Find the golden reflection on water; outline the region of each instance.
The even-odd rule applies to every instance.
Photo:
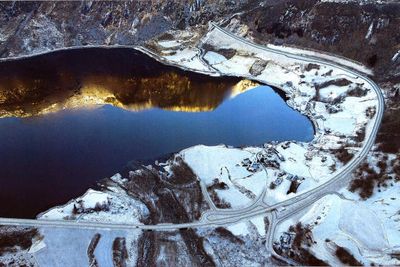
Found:
[[[253,82],[233,77],[212,77],[184,71],[169,66],[163,65],[147,56],[131,49],[105,49],[89,48],[54,52],[39,56],[0,63],[0,117],[8,117],[12,116],[25,117],[46,114],[64,109],[91,108],[106,104],[110,104],[127,110],[136,111],[157,108],[168,110],[192,112],[211,111],[222,103],[225,98],[235,96],[258,85]]]
[[[8,117],[13,116],[24,117],[47,114],[64,109],[91,108],[101,105],[108,104],[128,110],[139,111],[154,108],[159,108],[167,110],[189,112],[201,112],[214,110],[227,97],[233,97],[257,86],[257,83],[247,80],[238,81],[235,85],[232,81],[214,80],[208,77],[203,81],[194,80],[190,77],[173,72],[165,72],[157,76],[143,77],[127,77],[115,75],[99,75],[93,74],[78,78],[66,73],[61,73],[56,77],[49,77],[49,79],[43,79],[15,76],[0,77],[0,117]]]

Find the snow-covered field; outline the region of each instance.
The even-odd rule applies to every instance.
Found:
[[[283,233],[288,231],[290,225],[295,225],[299,222],[310,227],[315,243],[309,248],[315,256],[334,266],[342,264],[334,254],[337,245],[349,249],[353,255],[357,260],[365,265],[375,264],[392,265],[396,265],[400,264],[400,260],[390,255],[398,254],[400,246],[399,216],[400,204],[398,198],[400,191],[400,187],[396,186],[388,189],[383,193],[379,193],[370,198],[365,201],[357,201],[355,195],[350,193],[344,189],[340,195],[333,194],[325,196],[312,205],[307,211],[282,222],[277,229],[275,237],[275,241],[279,243],[279,238]]]
[[[320,63],[311,63],[277,54],[242,42],[214,28],[202,38],[192,43],[186,41],[184,50],[180,41],[165,41],[153,42],[151,47],[156,46],[159,52],[158,60],[191,70],[214,75],[227,75],[248,78],[280,88],[288,97],[288,105],[309,117],[315,125],[315,137],[310,143],[290,141],[266,144],[261,147],[232,148],[223,145],[215,146],[199,145],[182,150],[178,154],[206,188],[203,192],[210,201],[220,200],[233,209],[243,208],[250,205],[260,196],[264,196],[263,202],[271,205],[287,200],[297,195],[311,190],[330,180],[335,174],[363,144],[365,136],[369,135],[375,120],[375,110],[378,103],[374,90],[357,75],[350,75],[342,69]],[[395,202],[399,189],[394,187],[382,195],[378,195],[363,203],[355,199],[355,195],[343,190],[342,195],[328,195],[314,203],[309,210],[279,224],[275,240],[297,222],[311,226],[314,239],[318,242],[312,246],[312,254],[333,265],[341,264],[332,253],[336,245],[348,248],[358,260],[364,263],[400,263],[387,255],[399,248],[400,237],[396,222],[400,219],[397,212],[400,208]],[[101,192],[90,190],[83,196],[61,207],[57,207],[39,215],[43,219],[71,219],[136,223],[148,212],[144,205],[117,188],[109,188],[109,191]],[[264,217],[255,217],[248,221],[227,226],[228,230],[236,236],[250,236],[255,231],[262,238],[266,237]],[[370,70],[339,58],[338,63],[369,74]],[[282,47],[281,51],[299,54],[318,55],[313,52],[306,52]],[[162,165],[167,173],[170,168],[168,162]],[[224,185],[215,189],[209,189],[216,184]],[[120,180],[120,176],[116,175],[113,180]],[[212,239],[208,243],[211,252]]]
[[[375,121],[374,113],[366,111],[376,109],[378,103],[375,93],[367,83],[355,75],[350,75],[343,70],[329,65],[290,58],[235,39],[231,36],[215,28],[201,38],[192,37],[180,31],[175,41],[163,40],[153,42],[150,47],[156,47],[159,54],[158,60],[200,72],[245,77],[275,86],[284,91],[288,97],[288,105],[308,116],[314,124],[316,133],[313,140],[308,143],[292,141],[268,144],[264,147],[231,148],[222,145],[213,147],[195,146],[179,152],[183,159],[193,170],[201,182],[208,188],[217,182],[226,185],[223,189],[214,189],[216,196],[232,208],[239,208],[251,204],[257,197],[266,192],[264,201],[270,205],[289,199],[300,193],[306,192],[328,181],[350,158],[343,160],[337,152],[348,152],[348,158],[355,152],[350,148],[362,146],[364,136],[368,136],[371,126]],[[122,207],[143,210],[139,203],[120,192],[107,192],[110,196],[96,194],[96,198],[107,198],[111,205],[110,211],[121,215],[112,217],[113,221],[135,222],[135,216],[127,218]],[[41,217],[51,219],[70,218],[76,200],[65,206],[47,212]],[[102,211],[76,217],[80,219],[98,219],[105,215]],[[82,198],[90,198],[83,202],[90,202],[91,190]],[[305,54],[300,51],[290,50],[291,53]],[[351,62],[342,62],[342,65],[351,65]],[[85,204],[91,206],[97,203]],[[182,51],[182,43],[185,47]]]
[[[143,203],[128,196],[125,192],[120,189],[111,187],[109,191],[103,192],[90,189],[82,196],[77,198],[62,206],[53,208],[48,211],[38,215],[38,219],[77,220],[94,221],[120,223],[133,224],[138,224],[143,216],[147,216],[148,212],[147,208]],[[118,178],[118,174],[114,177]]]
[[[126,264],[133,266],[137,258],[136,253],[137,240],[141,234],[141,230],[117,231],[82,229],[44,228],[40,230],[44,237],[36,246],[40,246],[37,250],[30,252],[34,257],[38,266],[47,266],[51,267],[55,266],[114,266],[113,261],[113,245],[116,238],[124,238],[126,243],[127,250],[129,254]],[[92,252],[89,252],[89,247],[96,234],[100,237]],[[90,255],[93,255],[98,265],[95,265],[90,260]]]
[[[256,162],[256,153],[267,153],[265,149],[255,147],[241,149],[199,146],[187,149],[181,152],[185,160],[203,182],[209,187],[215,179],[226,184],[228,188],[223,190],[215,190],[218,196],[234,208],[246,206],[263,191],[267,189],[266,200],[270,205],[293,197],[296,193],[288,193],[291,183],[290,179],[278,179],[290,175],[296,175],[300,184],[297,194],[305,192],[329,180],[333,173],[346,162],[341,162],[332,151],[339,149],[345,150],[352,146],[361,146],[364,136],[358,137],[361,132],[366,131],[366,136],[374,121],[374,114],[367,116],[367,109],[376,109],[377,99],[375,93],[370,86],[358,77],[330,65],[306,62],[270,52],[256,46],[241,42],[215,28],[204,36],[199,42],[185,48],[185,54],[191,49],[197,54],[200,47],[205,47],[201,62],[219,74],[246,77],[275,86],[285,91],[289,97],[288,104],[309,117],[314,123],[316,130],[315,139],[309,143],[294,142],[273,144],[274,148],[285,160],[278,159],[279,166],[268,166],[251,171],[241,163],[249,158],[252,162]],[[189,69],[204,72],[205,68],[198,66],[199,58],[181,60],[181,51],[173,55],[161,57],[159,60],[176,64]],[[325,56],[330,60],[366,73],[371,73],[368,69],[353,62],[337,59],[333,60],[332,56]],[[280,47],[280,51],[303,55],[317,55],[316,52]],[[162,41],[158,44],[154,42],[164,54],[173,54],[174,47]],[[277,186],[268,187],[274,181]]]

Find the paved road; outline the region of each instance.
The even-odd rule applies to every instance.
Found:
[[[267,245],[274,256],[284,261],[285,259],[276,254],[272,248],[275,229],[280,223],[303,209],[308,207],[323,197],[334,192],[347,185],[351,179],[351,174],[360,164],[374,145],[376,136],[380,126],[384,111],[384,97],[380,88],[375,82],[356,71],[347,67],[313,56],[294,54],[254,44],[223,29],[214,24],[213,26],[223,34],[225,34],[235,39],[253,47],[294,59],[306,61],[310,63],[319,63],[340,69],[355,77],[357,77],[363,80],[372,87],[377,97],[378,103],[374,124],[370,134],[364,142],[363,145],[353,158],[342,168],[334,173],[330,179],[325,183],[307,192],[290,199],[274,205],[270,206],[263,202],[264,212],[277,211],[281,211],[281,217],[274,212],[272,212],[274,215],[270,217],[270,228],[267,235]],[[258,206],[226,215],[233,217],[234,216],[241,217],[241,212],[245,216],[258,213]],[[224,218],[223,213],[215,214],[215,212],[210,212],[203,216],[212,216],[212,219],[217,218]],[[292,264],[291,260],[286,260],[287,263]],[[267,80],[262,82],[268,83]]]
[[[272,210],[288,206],[294,203],[297,203],[314,195],[325,195],[329,192],[335,191],[343,185],[347,185],[352,173],[364,159],[374,144],[375,140],[384,112],[384,98],[381,90],[378,85],[373,82],[372,80],[349,68],[313,56],[299,55],[278,50],[254,44],[227,31],[214,24],[214,27],[219,30],[223,34],[229,35],[231,37],[248,45],[294,59],[306,61],[312,63],[318,63],[323,64],[340,69],[350,74],[363,80],[371,86],[376,94],[378,103],[374,124],[371,132],[360,149],[352,159],[341,169],[335,172],[327,182],[309,191],[293,198],[268,207],[267,203],[263,203],[270,210]],[[263,81],[264,83],[268,83],[268,81]],[[223,212],[219,212],[221,215]]]
[[[275,230],[279,223],[293,215],[300,210],[312,205],[316,201],[326,195],[336,191],[344,186],[346,186],[351,178],[351,173],[356,169],[366,156],[373,145],[383,116],[384,108],[384,98],[380,88],[372,80],[349,68],[314,56],[304,55],[286,52],[279,50],[254,44],[223,29],[213,23],[214,30],[218,30],[221,34],[234,39],[247,45],[283,56],[292,59],[304,61],[308,63],[317,63],[322,64],[343,70],[352,76],[357,77],[363,80],[371,86],[376,94],[378,102],[374,123],[371,133],[367,137],[359,151],[356,154],[343,168],[333,173],[331,178],[325,183],[309,191],[282,202],[270,206],[265,202],[265,198],[266,189],[252,204],[245,208],[234,210],[218,210],[212,204],[212,210],[205,212],[198,222],[179,224],[146,225],[136,224],[120,224],[100,222],[67,221],[63,220],[39,220],[0,218],[0,224],[5,225],[16,225],[27,226],[83,228],[126,229],[165,230],[181,229],[191,227],[218,226],[225,225],[249,219],[260,215],[269,216],[271,228],[268,232],[268,246],[271,250],[271,253],[278,257],[272,249],[272,243]],[[143,48],[139,47],[138,49],[149,54],[159,60],[163,60]],[[205,193],[207,201],[212,201],[209,197],[207,198],[207,191],[203,184],[202,191]],[[269,81],[260,81],[267,84]]]

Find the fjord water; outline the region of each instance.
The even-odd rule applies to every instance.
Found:
[[[128,110],[110,105],[104,105],[60,110],[55,112],[21,118],[15,116],[0,118],[0,216],[33,218],[36,214],[53,206],[65,203],[72,198],[80,195],[102,178],[110,177],[124,167],[130,160],[153,159],[198,144],[212,145],[223,144],[235,146],[258,145],[271,140],[282,141],[287,140],[310,141],[314,133],[312,124],[306,117],[287,106],[285,102],[271,87],[261,86],[239,93],[233,93],[232,79],[219,80],[212,91],[213,84],[202,85],[201,76],[190,80],[190,86],[164,103],[166,95],[155,101],[154,95],[150,91],[151,105],[140,97],[140,108],[135,104],[135,110]],[[120,96],[119,102],[127,104],[138,103],[137,94],[128,101]],[[1,106],[6,111],[14,111],[14,106],[9,104]],[[24,101],[16,100],[20,109],[25,109]],[[158,75],[162,75],[166,71],[157,66]],[[174,70],[182,75],[181,80],[189,74]],[[36,110],[36,106],[30,104],[29,111]],[[46,101],[42,98],[38,103],[42,105]],[[65,95],[55,101],[64,101]],[[63,58],[63,64],[68,65],[67,59]],[[166,88],[158,88],[162,91],[171,90]],[[156,66],[156,62],[145,62]],[[127,77],[116,75],[123,80]],[[85,86],[79,81],[80,87]],[[200,85],[194,86],[197,81]]]

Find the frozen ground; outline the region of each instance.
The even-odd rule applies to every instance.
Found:
[[[113,261],[113,245],[116,238],[124,238],[126,243],[127,249],[130,254],[127,263],[129,267],[135,263],[137,255],[135,255],[137,240],[142,231],[117,231],[78,229],[45,228],[40,230],[44,237],[41,243],[41,248],[32,253],[39,266],[114,266]],[[98,241],[90,249],[92,240],[95,238],[95,235],[99,235]],[[98,264],[94,265],[91,259],[95,259]]]
[[[247,77],[275,86],[286,92],[289,105],[306,115],[314,122],[316,133],[313,141],[309,143],[287,142],[272,145],[281,158],[275,158],[277,165],[250,170],[241,163],[249,159],[252,163],[257,162],[256,153],[269,154],[270,159],[275,156],[265,149],[256,147],[240,149],[198,146],[181,151],[186,161],[205,184],[209,186],[217,180],[227,185],[225,189],[216,191],[217,196],[233,208],[242,207],[248,204],[263,191],[261,187],[267,187],[267,203],[274,204],[309,190],[329,180],[336,170],[346,163],[354,152],[350,147],[359,147],[371,129],[370,125],[374,124],[374,112],[368,114],[367,110],[375,110],[377,103],[376,95],[373,90],[359,78],[333,66],[296,60],[238,41],[215,28],[210,31],[197,43],[186,43],[186,54],[191,48],[194,53],[203,50],[202,64],[220,74]],[[202,73],[206,68],[198,66],[198,58],[180,60],[180,51],[172,56],[158,58],[162,61],[170,62]],[[324,54],[324,58],[369,74],[370,70],[356,63]],[[296,54],[316,56],[316,52],[284,47],[279,47],[279,50]],[[173,54],[174,46],[168,44],[153,42],[152,47],[157,47],[165,54]],[[293,182],[292,175],[297,176],[298,188],[293,192],[288,192]],[[350,154],[348,158],[342,157],[343,151]]]
[[[269,144],[262,147],[230,148],[222,145],[213,147],[201,146],[192,147],[179,152],[183,159],[193,170],[207,190],[203,190],[203,194],[212,194],[212,201],[221,201],[231,208],[237,208],[249,205],[266,190],[265,202],[271,205],[291,198],[300,193],[306,192],[326,182],[345,164],[350,160],[357,151],[353,147],[360,147],[375,121],[374,110],[377,104],[377,99],[373,89],[361,79],[333,66],[308,62],[286,57],[240,41],[215,28],[201,38],[195,37],[179,32],[175,41],[166,41],[152,42],[150,46],[161,54],[159,60],[196,71],[251,78],[277,87],[284,91],[288,98],[287,104],[308,116],[314,124],[316,132],[313,141],[306,143],[289,141]],[[136,201],[119,192],[107,192],[110,196],[97,194],[95,198],[101,198],[100,202],[110,201],[110,212],[116,213],[110,220],[136,222],[136,216],[126,216],[125,206],[142,211],[144,208]],[[69,217],[74,207],[74,201],[66,206],[48,211],[42,216],[49,219]],[[79,219],[99,220],[109,211],[79,215]],[[96,205],[91,199],[92,192],[88,192],[83,201],[84,205]],[[210,189],[216,183],[224,186],[216,189]],[[343,65],[352,65],[352,62],[342,62]],[[302,52],[293,49],[292,53]],[[186,49],[180,49],[183,43]]]
[[[226,75],[250,78],[279,88],[286,93],[288,105],[309,117],[315,125],[315,138],[309,143],[291,141],[267,144],[259,147],[234,148],[225,146],[195,146],[177,153],[193,171],[203,188],[204,198],[219,208],[218,204],[225,203],[224,208],[239,209],[250,205],[265,192],[265,202],[271,205],[284,201],[311,190],[330,180],[357,152],[370,132],[375,121],[375,110],[378,103],[375,93],[370,86],[358,77],[328,64],[312,63],[287,57],[239,41],[215,28],[201,38],[182,37],[182,33],[173,41],[160,40],[147,45],[159,54],[158,60],[191,70],[214,75]],[[319,200],[308,210],[280,224],[275,239],[279,243],[279,237],[298,221],[311,226],[313,237],[317,243],[312,246],[312,253],[333,265],[341,263],[331,254],[336,244],[350,249],[356,258],[364,263],[399,263],[396,259],[389,257],[399,246],[395,223],[397,204],[382,204],[395,202],[397,192],[394,186],[392,191],[386,193],[384,199],[371,199],[364,203],[355,200],[353,195],[343,191],[341,195],[329,195]],[[90,190],[83,196],[61,207],[57,207],[41,214],[39,218],[54,219],[70,219],[134,223],[138,223],[148,212],[141,202],[132,198],[116,187],[112,187],[103,192]],[[266,231],[264,217],[256,217],[248,221],[242,221],[225,228],[236,237],[252,237],[244,240],[247,249],[265,241]],[[217,258],[218,252],[214,246],[220,241],[204,232],[198,231],[208,237],[204,248]],[[339,59],[339,63],[369,74],[369,70],[354,63]],[[52,244],[50,249],[56,249],[58,245],[51,243],[59,238],[56,230],[47,234],[47,243]],[[170,174],[171,162],[157,162],[162,170]],[[250,250],[244,253],[242,264],[251,264],[245,256]],[[289,48],[291,53],[311,53]],[[93,233],[85,233],[85,243]],[[117,175],[110,179],[118,181],[122,178]],[[257,256],[255,262],[264,262]]]
[[[328,195],[319,200],[307,209],[280,223],[274,237],[275,244],[279,247],[293,246],[293,238],[288,242],[282,242],[282,237],[287,236],[287,233],[293,233],[290,227],[299,223],[311,230],[314,243],[307,249],[318,258],[333,266],[344,264],[335,253],[338,247],[342,247],[348,250],[357,261],[365,265],[399,265],[400,237],[399,225],[400,217],[400,204],[398,200],[400,191],[400,185],[394,181],[398,179],[392,169],[397,160],[396,155],[379,152],[371,151],[366,160],[360,168],[366,174],[366,165],[381,175],[388,175],[386,179],[381,181],[379,186],[373,186],[373,194],[367,198],[362,198],[357,191],[351,192],[345,187],[337,193]]]
[[[53,208],[48,211],[38,215],[38,218],[43,219],[55,219],[78,220],[108,222],[133,224],[137,224],[143,216],[148,216],[148,211],[144,204],[126,195],[126,193],[121,189],[110,187],[107,191],[103,192],[90,189],[82,196],[70,201],[68,204],[58,207]]]
[[[334,266],[343,264],[335,255],[335,249],[339,246],[349,249],[356,259],[360,262],[366,265],[374,264],[391,265],[396,265],[400,264],[400,260],[394,255],[398,255],[400,246],[400,235],[398,222],[400,218],[399,212],[400,206],[398,199],[400,187],[398,185],[388,189],[383,193],[379,193],[365,201],[357,201],[346,189],[341,192],[345,196],[335,195],[329,195],[321,199],[311,206],[307,212],[298,214],[280,224],[275,236],[275,242],[279,244],[279,237],[288,232],[289,226],[294,225],[300,222],[304,225],[309,226],[312,232],[312,237],[315,242],[309,249],[316,257]]]

